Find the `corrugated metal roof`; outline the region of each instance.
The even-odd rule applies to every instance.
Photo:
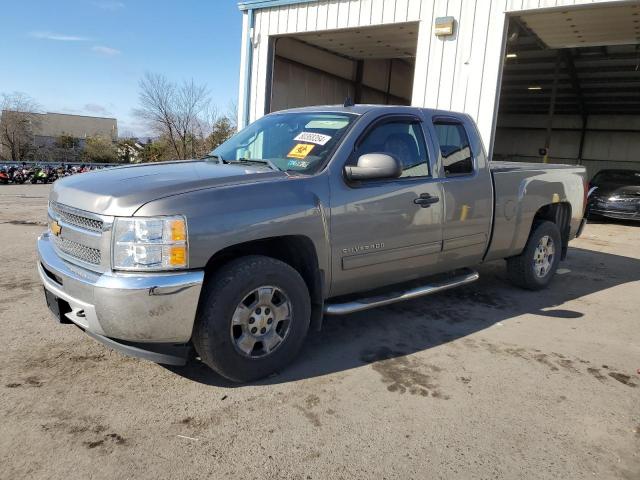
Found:
[[[640,7],[638,3],[631,4],[597,5],[591,4],[584,8],[577,8],[558,11],[547,11],[524,13],[520,18],[543,42],[551,48],[571,48],[610,45],[627,45],[640,43]]]

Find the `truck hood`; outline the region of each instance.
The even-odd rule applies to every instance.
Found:
[[[90,212],[112,216],[131,216],[145,203],[165,197],[196,190],[272,180],[287,177],[286,173],[274,171],[266,167],[251,165],[235,165],[221,164],[205,161],[180,161],[119,167],[74,175],[54,182],[50,196],[50,200],[66,205]]]

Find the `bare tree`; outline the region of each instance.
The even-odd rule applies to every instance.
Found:
[[[231,100],[228,104],[227,110],[227,114],[226,116],[234,130],[237,130],[238,126],[238,106],[237,101]]]
[[[140,107],[135,111],[136,115],[148,123],[152,130],[159,136],[166,138],[177,159],[193,158],[198,154],[197,141],[201,134],[204,117],[210,106],[210,101],[207,88],[197,84],[192,80],[178,85],[170,81],[162,75],[147,73],[140,82],[140,92],[139,97]]]
[[[33,99],[24,93],[15,92],[10,94],[2,94],[0,102],[1,111],[0,126],[0,143],[2,147],[0,152],[4,158],[14,161],[24,161],[35,151],[34,140],[34,132],[39,126],[39,118],[37,114],[39,106]]]

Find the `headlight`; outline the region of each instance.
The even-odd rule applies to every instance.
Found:
[[[116,270],[157,271],[166,270],[183,269],[188,267],[187,226],[184,216],[172,216],[171,217],[137,218],[116,218],[113,231],[112,266]]]
[[[608,198],[609,201],[620,202],[640,202],[640,196],[621,195],[623,196],[612,196]]]

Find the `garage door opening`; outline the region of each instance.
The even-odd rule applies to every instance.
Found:
[[[510,18],[493,154],[493,158],[499,160],[580,164],[586,165],[590,179],[601,169],[616,168],[640,170],[640,13],[640,8],[636,2],[620,5],[562,9],[525,13]]]
[[[411,101],[418,33],[418,22],[382,26],[307,33],[278,37],[273,40],[272,51],[272,81],[267,93],[266,113],[294,107],[334,104],[342,104],[347,97],[358,103],[409,105]]]

